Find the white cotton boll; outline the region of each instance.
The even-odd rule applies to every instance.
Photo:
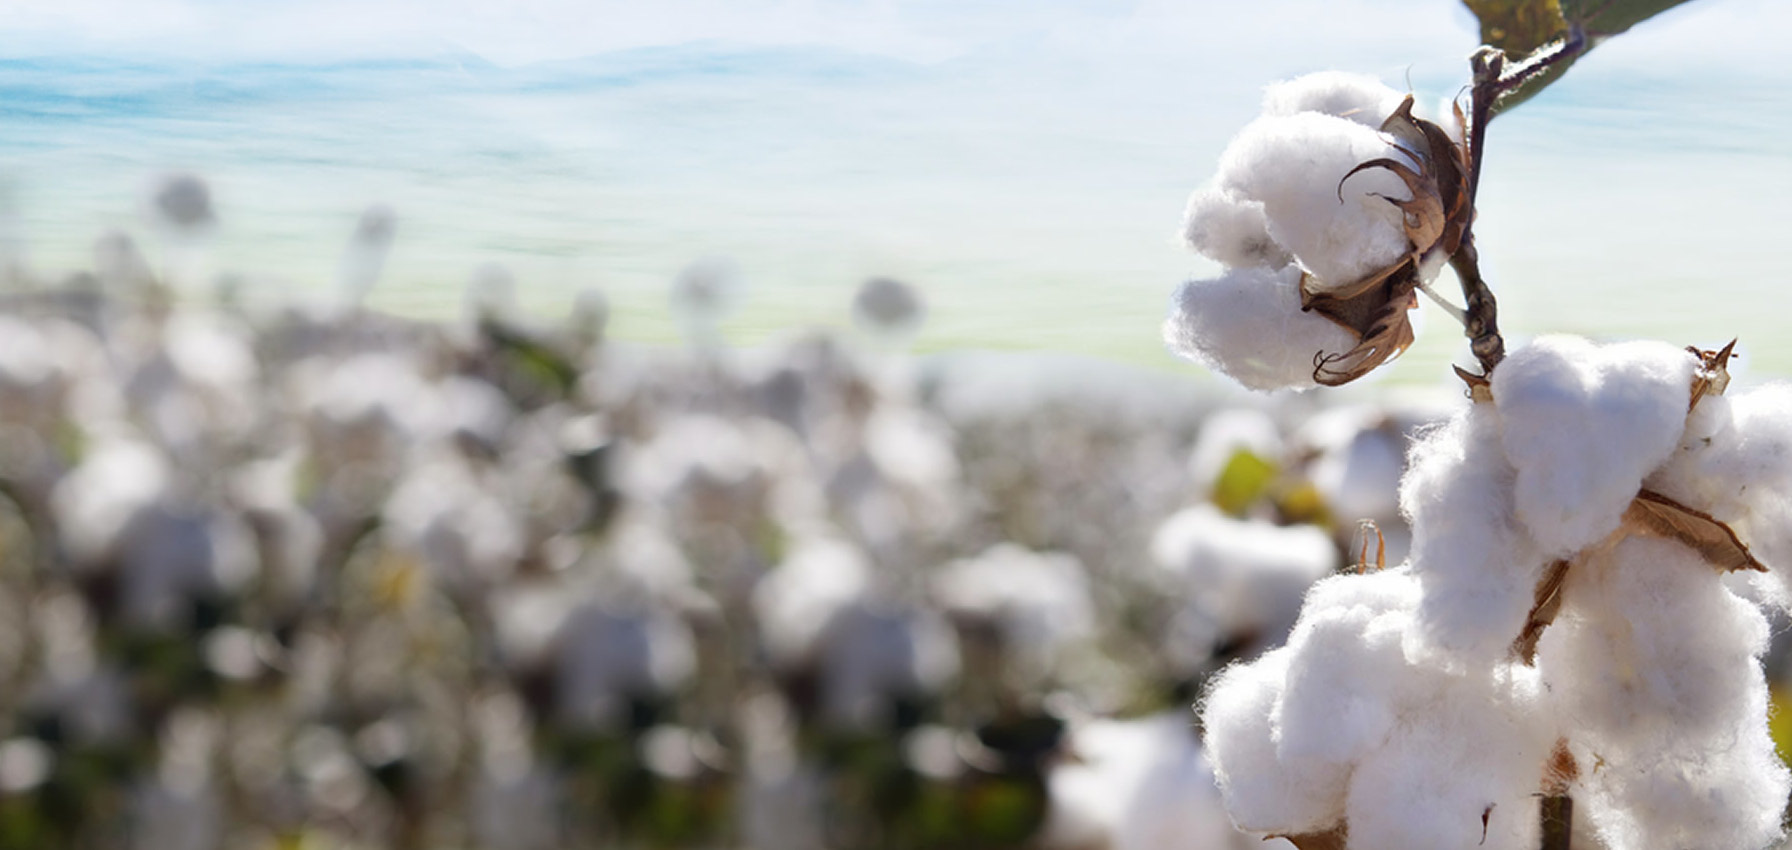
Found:
[[[1033,552],[1013,544],[1005,543],[994,546],[975,558],[956,561],[941,567],[932,580],[932,594],[949,614],[994,622],[1000,631],[1005,646],[1028,675],[1044,675],[1054,668],[1060,652],[1090,635],[1096,624],[1088,577],[1081,562],[1069,554]]]
[[[835,614],[866,597],[871,589],[871,566],[862,552],[848,543],[823,538],[799,541],[785,561],[758,583],[753,590],[752,603],[767,649],[776,665],[800,664],[820,651],[819,641]]]
[[[1150,549],[1156,566],[1189,598],[1193,612],[1210,625],[1216,637],[1252,636],[1254,648],[1278,645],[1300,615],[1302,599],[1310,585],[1332,572],[1338,565],[1338,554],[1327,533],[1314,526],[1276,526],[1265,522],[1240,520],[1224,516],[1210,505],[1201,505],[1175,513],[1156,529]]]
[[[1638,753],[1672,749],[1677,741],[1729,733],[1737,707],[1763,675],[1759,657],[1766,647],[1769,626],[1759,610],[1724,587],[1711,566],[1690,549],[1672,541],[1634,537],[1570,569],[1562,613],[1540,639],[1537,664],[1556,695],[1560,709],[1611,762],[1618,755],[1604,750]]]
[[[1612,532],[1648,474],[1672,456],[1684,428],[1695,361],[1686,350],[1662,343],[1640,342],[1600,346],[1576,337],[1549,335],[1509,355],[1493,375],[1493,395],[1503,423],[1502,445],[1517,474],[1514,487],[1515,511],[1548,557],[1567,556]]]
[[[1238,452],[1244,451],[1263,459],[1273,461],[1280,459],[1285,452],[1279,427],[1272,416],[1260,409],[1245,407],[1229,407],[1212,412],[1203,419],[1197,432],[1188,465],[1190,479],[1197,488],[1211,488]]]
[[[1414,533],[1410,561],[1424,591],[1415,634],[1419,652],[1439,651],[1477,667],[1492,664],[1506,656],[1534,602],[1534,589],[1548,560],[1517,520],[1512,493],[1516,473],[1500,453],[1501,423],[1495,411],[1481,403],[1465,410],[1447,424],[1425,435],[1412,449],[1409,470],[1401,486],[1401,504]]]
[[[1732,396],[1707,396],[1701,399],[1689,417],[1686,432],[1672,458],[1648,478],[1649,487],[1728,523],[1772,571],[1771,576],[1748,576],[1774,600],[1792,600],[1792,593],[1783,586],[1792,576],[1792,386],[1769,385]]]
[[[135,515],[165,497],[170,486],[172,473],[165,455],[149,444],[126,438],[106,437],[97,442],[74,470],[57,484],[51,495],[51,510],[68,552],[78,564],[88,564],[108,556],[118,546]]]
[[[1397,569],[1332,577],[1314,587],[1288,645],[1290,652],[1285,692],[1277,706],[1279,725],[1278,758],[1293,770],[1313,764],[1342,766],[1381,744],[1393,728],[1414,674],[1402,648],[1419,600],[1419,588],[1411,575]]]
[[[1404,439],[1398,431],[1385,425],[1385,414],[1372,407],[1344,407],[1325,411],[1312,418],[1296,436],[1296,442],[1320,453],[1307,470],[1308,478],[1323,497],[1333,516],[1343,521],[1365,518],[1386,522],[1398,517],[1398,491],[1405,453]]]
[[[952,442],[953,432],[942,422],[927,416],[917,409],[883,406],[873,413],[864,426],[864,448],[885,476],[923,492],[954,488],[960,473],[958,461]]]
[[[1278,269],[1292,261],[1292,255],[1270,237],[1263,203],[1213,188],[1204,188],[1195,192],[1190,198],[1185,212],[1182,236],[1187,245],[1204,256],[1230,267],[1262,266]]]
[[[1537,791],[1542,765],[1555,738],[1553,729],[1538,721],[1535,703],[1541,692],[1533,678],[1514,668],[1504,668],[1521,678],[1507,681],[1478,671],[1462,678],[1433,670],[1423,677],[1432,692],[1410,706],[1386,745],[1362,759],[1351,777],[1348,806],[1348,847],[1354,850],[1382,850],[1386,848],[1492,848],[1496,850],[1533,850],[1538,844]]]
[[[1392,141],[1371,127],[1327,115],[1305,112],[1291,116],[1260,118],[1243,129],[1222,156],[1216,187],[1264,204],[1270,238],[1293,253],[1301,265],[1316,278],[1315,288],[1327,290],[1348,286],[1399,261],[1413,250],[1405,233],[1403,214],[1388,198],[1405,200],[1411,196],[1404,183],[1387,168],[1369,168],[1345,178],[1355,166],[1381,157],[1410,162]]]
[[[1289,116],[1304,112],[1315,112],[1348,119],[1378,130],[1388,116],[1399,107],[1405,95],[1369,75],[1335,71],[1324,71],[1273,84],[1265,90],[1262,113],[1268,116]]]
[[[1260,391],[1314,387],[1315,362],[1319,355],[1350,351],[1358,342],[1352,333],[1321,315],[1301,310],[1299,267],[1290,265],[1278,271],[1261,268],[1234,269],[1215,279],[1183,282],[1173,297],[1171,314],[1162,328],[1167,345],[1177,354],[1222,373],[1251,389]]]
[[[873,732],[889,729],[894,720],[890,714],[895,698],[937,693],[945,681],[957,673],[959,660],[948,623],[930,612],[911,613],[861,601],[832,614],[816,645],[820,658],[820,718],[830,728]]]
[[[1258,842],[1235,829],[1222,806],[1213,772],[1194,732],[1194,718],[1183,710],[1127,720],[1094,719],[1070,728],[1066,748],[1071,757],[1053,768],[1047,780],[1051,799],[1049,819],[1038,843],[1046,847],[1104,847],[1110,850],[1221,850],[1233,846],[1253,846]]]
[[[1315,770],[1310,764],[1295,769],[1283,764],[1277,754],[1276,706],[1282,700],[1291,654],[1287,648],[1270,651],[1252,662],[1232,664],[1215,677],[1199,707],[1206,745],[1228,814],[1239,828],[1260,833],[1297,834],[1327,830],[1337,825],[1345,815],[1347,768],[1343,764]]]

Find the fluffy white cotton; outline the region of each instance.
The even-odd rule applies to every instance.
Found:
[[[1484,847],[1499,850],[1531,850],[1538,846],[1537,792],[1541,765],[1554,739],[1553,730],[1539,721],[1535,703],[1541,692],[1533,678],[1507,667],[1520,678],[1508,679],[1478,671],[1463,678],[1433,671],[1429,677],[1430,692],[1407,711],[1385,746],[1361,760],[1351,778],[1347,810],[1350,848],[1354,849]]]
[[[1500,451],[1502,433],[1500,418],[1490,405],[1477,403],[1413,445],[1409,470],[1401,485],[1401,504],[1414,533],[1410,561],[1424,591],[1415,636],[1424,649],[1443,652],[1478,668],[1504,659],[1534,603],[1534,587],[1550,559],[1540,551],[1518,519],[1512,497],[1516,473]]]
[[[1757,557],[1769,566],[1772,575],[1759,578],[1775,586],[1764,588],[1785,607],[1792,599],[1792,517],[1792,387],[1776,383],[1732,396],[1705,396],[1689,416],[1687,428],[1672,459],[1648,478],[1648,487],[1731,524]]]
[[[1349,285],[1398,261],[1412,250],[1404,230],[1402,212],[1386,198],[1405,199],[1411,197],[1401,180],[1385,168],[1370,168],[1345,178],[1355,166],[1382,157],[1411,164],[1397,146],[1375,129],[1349,120],[1310,111],[1293,115],[1263,117],[1244,127],[1222,156],[1215,188],[1263,203],[1270,238],[1287,249],[1317,280],[1316,287],[1325,290]]]
[[[1276,526],[1267,522],[1239,520],[1224,516],[1210,505],[1201,505],[1176,513],[1162,523],[1153,536],[1151,551],[1154,562],[1189,601],[1188,616],[1199,617],[1215,638],[1254,636],[1253,647],[1277,646],[1293,626],[1308,587],[1337,568],[1338,555],[1327,533],[1314,526]]]
[[[1315,112],[1348,119],[1372,128],[1379,128],[1388,115],[1398,108],[1405,95],[1387,86],[1377,79],[1367,75],[1333,71],[1324,71],[1273,84],[1266,89],[1262,109],[1263,114],[1269,116],[1289,116],[1304,112]]]
[[[1309,388],[1316,385],[1313,377],[1317,355],[1348,351],[1356,346],[1356,337],[1324,316],[1300,310],[1300,268],[1290,265],[1276,272],[1263,268],[1233,269],[1214,279],[1184,282],[1172,298],[1172,311],[1163,328],[1164,338],[1174,352],[1222,373],[1251,389],[1265,391],[1286,388]]]
[[[1279,723],[1278,757],[1292,767],[1345,765],[1381,744],[1397,722],[1400,705],[1419,678],[1408,663],[1403,648],[1420,592],[1411,574],[1395,569],[1367,574],[1335,576],[1315,586],[1289,643],[1290,655],[1285,692],[1277,706]]]
[[[1581,759],[1601,766],[1582,775],[1586,807],[1607,845],[1625,850],[1663,850],[1686,847],[1763,848],[1780,838],[1780,818],[1792,781],[1766,733],[1767,689],[1759,659],[1769,633],[1762,613],[1719,583],[1713,569],[1690,549],[1669,541],[1632,537],[1574,567],[1565,591],[1563,611],[1539,644],[1538,669],[1550,687],[1553,709],[1565,719]]]
[[[1517,474],[1513,490],[1516,514],[1548,557],[1566,556],[1600,539],[1614,529],[1648,473],[1668,460],[1679,443],[1687,415],[1695,359],[1686,351],[1663,343],[1639,342],[1600,346],[1576,337],[1549,335],[1511,354],[1493,374],[1493,394],[1503,422],[1502,445]]]
[[[1204,256],[1230,267],[1281,267],[1292,261],[1292,255],[1269,236],[1267,219],[1262,202],[1242,197],[1235,193],[1213,188],[1204,188],[1195,192],[1189,200],[1184,219],[1183,238],[1187,245]]]
[[[1283,764],[1276,752],[1277,724],[1275,709],[1283,694],[1292,653],[1287,648],[1270,651],[1253,662],[1230,665],[1215,677],[1200,708],[1206,745],[1227,810],[1236,825],[1249,831],[1294,834],[1329,829],[1344,817],[1346,769],[1341,765],[1331,770],[1292,770]]]
[[[865,598],[871,590],[871,566],[861,551],[848,543],[825,538],[799,540],[786,560],[754,587],[752,605],[775,664],[796,664],[820,651],[818,641],[834,615]]]

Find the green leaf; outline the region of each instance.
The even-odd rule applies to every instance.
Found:
[[[1464,0],[1464,4],[1475,14],[1480,24],[1482,43],[1503,49],[1511,57],[1522,57],[1551,42],[1566,36],[1569,28],[1558,0]]]
[[[1242,448],[1233,454],[1214,481],[1211,501],[1225,513],[1235,516],[1243,516],[1264,495],[1279,473],[1279,468],[1275,463]]]
[[[1499,48],[1515,63],[1548,49],[1568,36],[1572,26],[1577,25],[1588,41],[1581,52],[1583,56],[1605,38],[1621,33],[1654,16],[1690,0],[1462,0],[1480,23],[1483,43]],[[1553,66],[1500,99],[1495,111],[1508,110],[1538,93],[1558,79],[1580,56],[1574,56]]]
[[[1586,35],[1596,43],[1600,39],[1621,33],[1654,16],[1690,0],[1561,0],[1562,12],[1565,20],[1578,22]]]

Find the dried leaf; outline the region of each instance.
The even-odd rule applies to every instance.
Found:
[[[1265,841],[1280,838],[1288,841],[1301,850],[1346,850],[1346,827],[1340,826],[1323,832],[1294,835],[1274,835],[1266,836]]]
[[[1715,351],[1703,350],[1690,346],[1686,349],[1701,361],[1692,384],[1689,411],[1706,395],[1721,396],[1727,389],[1730,379],[1726,364],[1734,356],[1733,350],[1738,340],[1732,339],[1724,348]]]
[[[1416,339],[1407,312],[1416,307],[1416,271],[1403,277],[1391,280],[1392,294],[1371,318],[1368,326],[1362,329],[1360,343],[1348,352],[1327,354],[1322,351],[1315,356],[1314,380],[1321,385],[1338,386],[1357,379],[1403,351]]]
[[[1633,534],[1678,541],[1693,549],[1722,573],[1745,569],[1764,572],[1768,569],[1751,554],[1747,546],[1728,525],[1706,514],[1653,491],[1645,489],[1640,492],[1624,514],[1622,528]]]
[[[1572,562],[1568,560],[1556,560],[1550,564],[1536,586],[1534,592],[1534,604],[1518,637],[1514,642],[1510,653],[1528,666],[1534,665],[1537,645],[1543,633],[1559,612],[1562,602],[1562,589]]]

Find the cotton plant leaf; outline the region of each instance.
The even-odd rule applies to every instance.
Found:
[[[1566,20],[1579,23],[1589,38],[1596,42],[1604,38],[1624,32],[1638,24],[1690,0],[1560,0],[1561,13]]]
[[[1581,55],[1606,38],[1619,34],[1644,21],[1690,0],[1463,0],[1464,5],[1478,18],[1483,43],[1499,48],[1511,57],[1530,59],[1547,52],[1577,29],[1586,39]],[[1579,56],[1574,56],[1554,65],[1500,98],[1495,112],[1509,109],[1537,94],[1562,76]]]
[[[1635,535],[1674,540],[1691,548],[1721,572],[1730,572],[1744,569],[1765,572],[1767,567],[1756,559],[1731,527],[1709,515],[1645,488],[1637,496],[1623,516],[1623,528]]]
[[[1231,456],[1214,481],[1211,500],[1216,506],[1229,515],[1241,517],[1267,493],[1280,471],[1277,464],[1246,449],[1240,449]]]

